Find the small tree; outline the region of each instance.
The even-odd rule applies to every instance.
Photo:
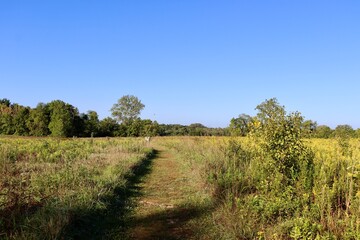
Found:
[[[112,115],[112,116],[116,118],[117,121],[126,125],[130,124],[133,121],[138,117],[145,106],[138,98],[132,95],[126,95],[122,97],[121,97],[116,104],[115,103],[111,109]]]
[[[303,118],[299,112],[287,114],[284,107],[279,105],[276,98],[271,98],[273,99],[267,100],[256,107],[259,112],[257,116],[261,123],[261,127],[258,129],[260,137],[263,138],[263,148],[272,158],[275,162],[277,169],[283,174],[288,185],[294,185],[300,177],[302,175],[304,186],[307,190],[311,189],[313,184],[313,159],[314,157],[312,151],[305,146],[301,140],[301,128]]]

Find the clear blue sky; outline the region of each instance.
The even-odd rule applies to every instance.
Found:
[[[255,107],[266,99],[275,97],[290,111],[299,110],[306,118],[334,127],[339,124],[348,124],[360,129],[360,1],[310,0],[265,0],[261,1],[237,0],[212,1],[208,0],[127,0],[112,1],[70,0],[39,1],[1,0],[0,8],[0,98],[8,98],[13,102],[33,107],[38,103],[59,99],[78,107],[80,112],[96,110],[102,118],[110,116],[109,110],[121,95],[134,94],[146,105],[141,117],[156,120],[160,123],[172,123],[189,124],[199,122],[212,127],[226,127],[231,118],[243,113],[256,115]]]

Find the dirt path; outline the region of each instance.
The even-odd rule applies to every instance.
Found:
[[[157,151],[157,155],[152,164],[152,171],[139,186],[143,195],[138,200],[138,207],[136,208],[131,227],[128,235],[130,239],[191,239],[197,231],[194,227],[193,221],[198,218],[208,210],[195,201],[198,191],[196,183],[182,163],[173,156],[169,150],[163,147],[156,146]]]

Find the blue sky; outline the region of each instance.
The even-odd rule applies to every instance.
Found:
[[[102,118],[110,116],[110,109],[120,96],[129,94],[136,95],[146,106],[140,117],[156,120],[160,123],[172,123],[189,124],[199,122],[211,127],[226,127],[231,118],[243,113],[256,115],[255,107],[266,99],[275,97],[290,111],[300,111],[306,118],[334,127],[339,124],[348,124],[360,129],[360,1],[306,0],[299,1],[279,0],[254,1],[242,0],[231,1],[193,0],[164,0],[76,1],[70,0],[38,1],[2,0],[0,6],[0,98],[8,98],[13,102],[33,107],[38,103],[59,99],[78,107],[80,111],[96,110]]]

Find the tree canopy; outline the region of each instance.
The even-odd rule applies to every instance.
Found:
[[[118,122],[126,124],[130,124],[133,121],[138,117],[145,106],[138,98],[132,95],[125,95],[119,99],[117,103],[115,103],[111,109],[112,115]]]

